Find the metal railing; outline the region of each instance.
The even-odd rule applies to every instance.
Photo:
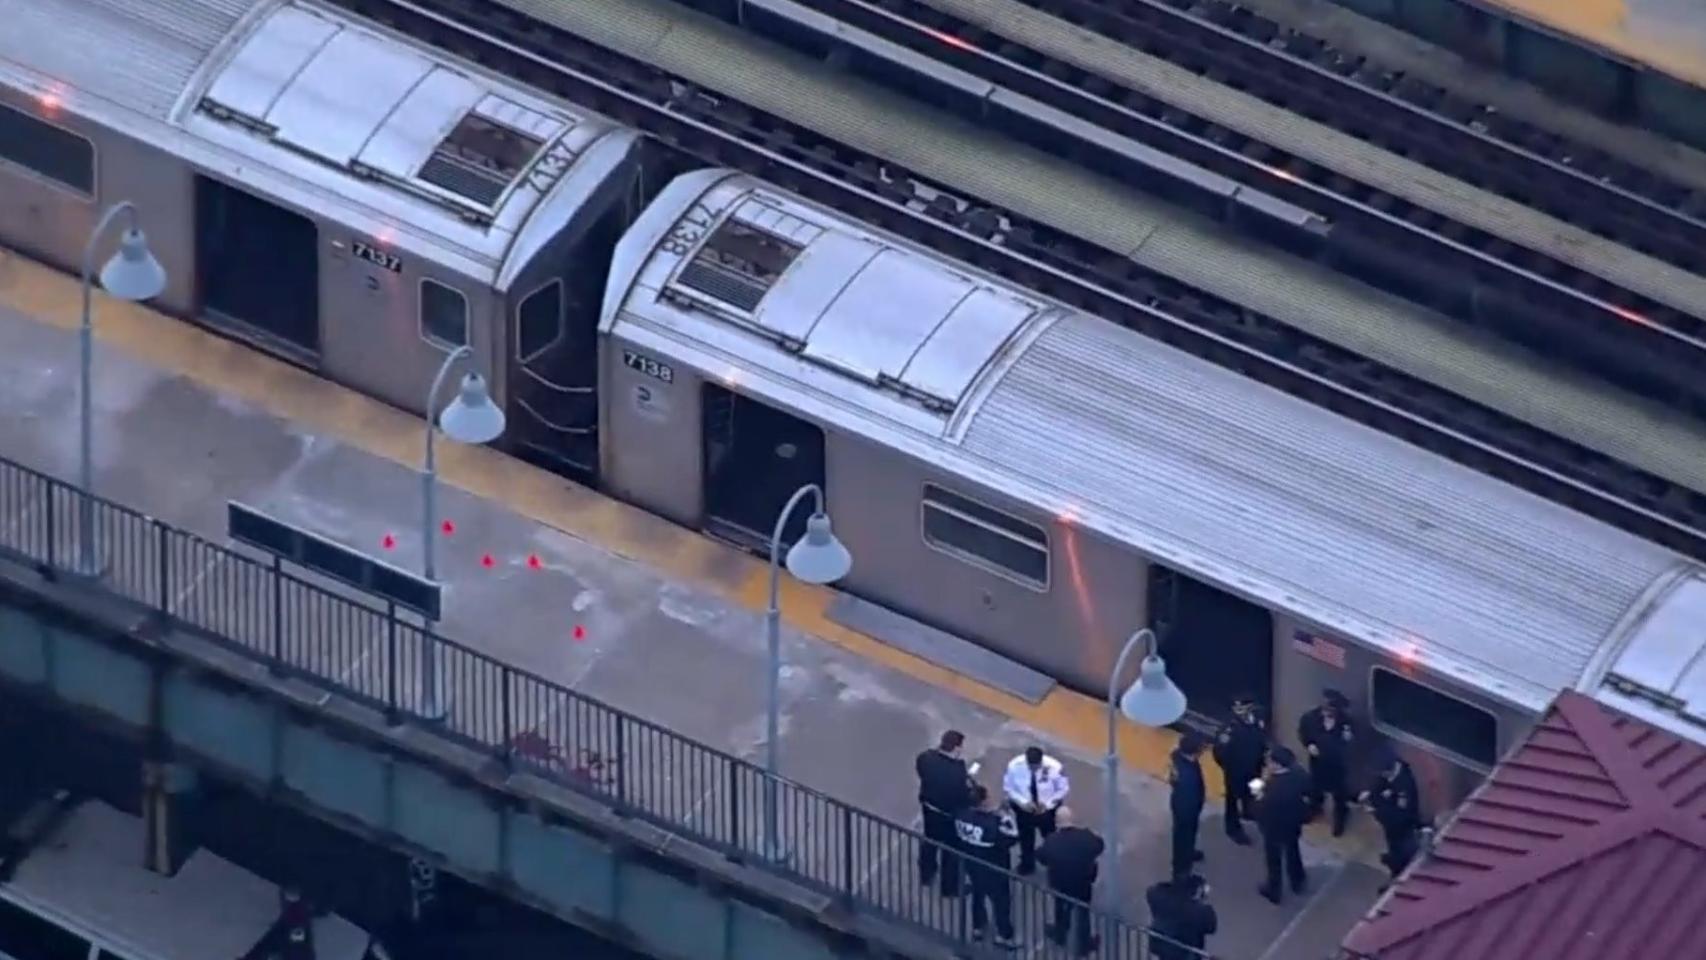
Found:
[[[846,908],[912,924],[938,940],[975,949],[969,897],[945,898],[919,883],[917,861],[926,844],[948,857],[959,856],[908,828],[878,817],[689,738],[509,665],[408,622],[405,615],[207,540],[0,457],[0,551],[66,582],[77,582],[163,615],[174,628],[193,632],[285,676],[382,711],[391,722],[411,724],[604,802],[614,810],[836,898]],[[1088,908],[1063,900],[1030,879],[1009,875],[1015,926],[1021,943],[1038,943],[1059,914]],[[1150,955],[1152,932],[1099,910],[1091,912],[1102,958],[1144,960]],[[453,709],[436,723],[419,713],[422,652],[436,644],[442,682]],[[764,792],[774,791],[782,854],[767,857],[761,816]],[[91,524],[98,568],[91,576],[78,572],[82,523]],[[1207,955],[1173,944],[1179,958]]]

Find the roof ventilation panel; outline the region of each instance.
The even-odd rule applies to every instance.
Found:
[[[544,146],[545,138],[534,133],[524,132],[485,115],[494,112],[482,105],[464,116],[436,148],[417,174],[418,179],[489,208],[496,205],[510,185],[528,166]],[[515,111],[531,115],[530,111],[515,105]]]
[[[765,296],[804,249],[801,245],[735,219],[729,219],[710,234],[693,257],[678,273],[676,282],[680,285],[750,313],[756,311]]]

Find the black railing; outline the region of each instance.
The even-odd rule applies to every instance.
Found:
[[[944,898],[918,883],[916,865],[926,837],[744,761],[441,637],[367,598],[348,594],[192,534],[0,457],[0,551],[68,583],[78,581],[164,615],[174,627],[193,632],[288,677],[382,711],[391,722],[414,725],[603,801],[619,812],[840,899],[845,907],[908,923],[949,944],[973,945],[969,898]],[[1010,875],[1014,920],[1021,942],[1036,943],[1053,923],[1058,898],[1030,880]],[[1147,959],[1152,933],[1099,910],[1093,914],[1101,958]],[[433,722],[420,712],[423,652],[435,647],[449,716]],[[766,840],[766,805],[773,807],[776,843]],[[1206,955],[1176,945],[1179,957]]]

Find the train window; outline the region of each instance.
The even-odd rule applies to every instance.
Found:
[[[453,288],[430,279],[422,279],[420,291],[420,321],[422,334],[433,342],[454,347],[462,346],[468,343],[468,304],[462,293]]]
[[[925,484],[922,506],[922,529],[925,542],[933,547],[1038,589],[1047,589],[1049,574],[1049,549],[1046,531],[1039,527],[932,484]]]
[[[563,308],[564,296],[562,281],[554,279],[531,293],[520,303],[517,313],[517,358],[524,363],[533,360],[560,340],[564,330]]]
[[[91,945],[82,938],[35,914],[8,901],[0,900],[0,954],[18,960],[87,960]]]
[[[1416,682],[1384,668],[1373,670],[1371,708],[1374,722],[1397,733],[1414,738],[1482,767],[1489,768],[1497,762],[1497,720],[1491,713],[1433,688]]]
[[[0,159],[17,165],[87,196],[94,195],[95,153],[93,143],[85,137],[41,120],[13,107],[0,105]]]

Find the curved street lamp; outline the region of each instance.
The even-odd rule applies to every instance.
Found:
[[[1155,649],[1156,635],[1148,628],[1142,628],[1131,635],[1122,649],[1110,678],[1107,705],[1107,754],[1105,760],[1107,843],[1110,854],[1107,875],[1107,888],[1112,902],[1119,903],[1119,872],[1117,715],[1122,714],[1134,722],[1153,728],[1169,726],[1183,718],[1187,707],[1186,697],[1167,675],[1164,662]],[[1118,686],[1129,658],[1140,642],[1145,644],[1147,652],[1141,663],[1139,679],[1121,694]]]
[[[816,484],[807,484],[796,491],[779,513],[770,543],[769,603],[766,615],[768,665],[767,672],[766,778],[764,795],[765,849],[771,860],[779,859],[777,826],[776,779],[779,775],[780,676],[781,660],[779,599],[781,560],[781,544],[787,522],[801,501],[809,495],[814,499],[814,509],[807,522],[805,535],[786,552],[786,567],[791,575],[805,583],[823,586],[845,577],[852,567],[852,555],[835,536],[825,508],[823,489]]]
[[[505,428],[505,415],[491,399],[484,378],[474,371],[464,375],[457,396],[435,417],[439,393],[455,361],[472,356],[472,347],[464,344],[450,352],[441,365],[429,390],[425,410],[427,416],[423,478],[423,570],[426,581],[435,581],[435,546],[437,473],[436,468],[435,435],[441,428],[446,436],[458,442],[477,445],[488,443],[498,438]],[[448,711],[440,694],[438,651],[436,645],[428,640],[422,654],[423,716],[429,720],[442,720]]]
[[[105,263],[99,273],[100,284],[110,297],[138,303],[154,298],[165,289],[167,278],[164,270],[152,254],[139,224],[138,212],[130,201],[119,201],[105,210],[92,230],[86,243],[81,264],[82,306],[80,330],[80,451],[79,484],[84,495],[80,505],[79,561],[83,573],[96,574],[93,541],[92,370],[93,348],[92,314],[93,264],[96,246],[114,219],[121,214],[128,216],[128,224],[120,239],[118,249]]]

